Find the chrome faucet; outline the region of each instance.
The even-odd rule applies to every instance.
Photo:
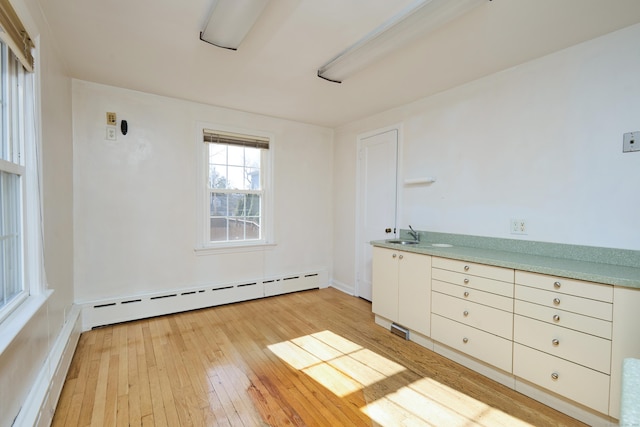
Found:
[[[417,241],[420,241],[420,237],[419,233],[414,230],[411,226],[411,225],[408,226],[410,230],[408,233]]]

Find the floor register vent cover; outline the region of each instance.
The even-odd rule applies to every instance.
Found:
[[[399,336],[405,339],[405,340],[409,340],[409,330],[397,324],[393,323],[392,322],[390,329],[390,331],[394,334]]]

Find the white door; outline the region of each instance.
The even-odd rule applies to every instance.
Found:
[[[369,242],[394,237],[396,232],[397,174],[398,129],[394,129],[361,139],[359,158],[360,181],[358,231],[358,254],[356,295],[371,301],[372,293],[372,247]]]

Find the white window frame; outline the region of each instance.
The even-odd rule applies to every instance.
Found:
[[[198,122],[196,128],[197,176],[197,225],[196,254],[203,255],[214,253],[237,252],[265,249],[275,245],[273,234],[273,211],[274,201],[273,176],[273,161],[275,145],[275,138],[272,133],[211,123]],[[214,242],[209,240],[210,232],[210,203],[208,182],[209,172],[209,145],[203,142],[203,135],[205,130],[211,130],[221,132],[255,136],[269,139],[269,149],[262,150],[260,170],[262,192],[261,209],[261,238],[257,240],[247,240]]]
[[[3,66],[1,77],[5,97],[2,107],[3,123],[3,139],[12,138],[16,154],[10,161],[0,160],[0,170],[20,176],[21,230],[21,258],[20,263],[22,286],[22,291],[7,304],[0,307],[0,354],[15,335],[39,308],[51,293],[47,292],[43,260],[41,194],[41,164],[38,156],[39,148],[37,109],[37,97],[35,75],[24,70],[20,61],[11,54],[9,46],[2,44]],[[19,74],[11,73],[6,65],[19,70]]]

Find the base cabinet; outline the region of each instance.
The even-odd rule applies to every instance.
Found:
[[[373,251],[373,260],[372,309],[374,313],[428,337],[430,333],[431,266],[431,256],[418,254],[375,247]]]
[[[640,289],[596,283],[412,253],[375,247],[373,271],[373,311],[384,318],[421,333],[450,351],[448,356],[469,360],[468,366],[497,367],[500,371],[492,369],[483,374],[499,373],[516,381],[513,388],[590,424],[606,424],[620,417],[622,367],[624,358],[640,358],[640,341],[637,337],[637,326],[640,322]]]

